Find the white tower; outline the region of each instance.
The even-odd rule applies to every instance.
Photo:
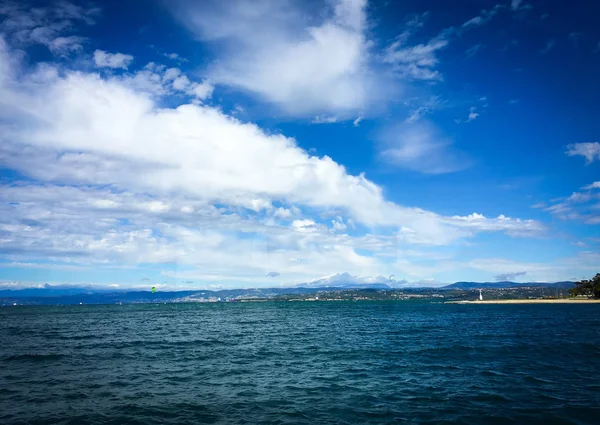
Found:
[[[483,301],[482,291],[480,288],[479,293],[479,300],[482,301]]]

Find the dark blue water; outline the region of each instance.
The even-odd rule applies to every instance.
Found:
[[[451,305],[411,302],[363,302],[271,303],[245,304],[191,304],[51,307],[12,307],[0,309],[0,423],[120,424],[185,423],[252,424],[372,424],[379,423],[490,424],[600,424],[600,305]]]

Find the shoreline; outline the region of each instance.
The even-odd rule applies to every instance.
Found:
[[[459,304],[593,304],[600,303],[600,299],[499,299],[497,300],[484,300],[482,301],[478,300],[450,301],[446,303]]]

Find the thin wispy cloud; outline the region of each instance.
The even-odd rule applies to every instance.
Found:
[[[381,148],[380,153],[383,160],[398,167],[426,174],[443,174],[456,172],[469,167],[472,162],[467,155],[454,147],[452,141],[444,138],[438,134],[435,128],[429,123],[420,121],[391,126],[383,131],[380,137]]]
[[[579,32],[570,32],[568,36],[569,41],[576,47],[579,47],[580,40],[584,37],[583,33]]]
[[[437,55],[439,51],[445,48],[448,44],[448,40],[443,37],[439,37],[431,40],[425,44],[420,44],[415,46],[407,45],[405,40],[397,40],[386,48],[383,61],[394,66],[394,70],[402,77],[417,80],[421,80],[438,81],[443,79],[442,75],[436,67],[439,62]]]
[[[496,4],[490,9],[486,9],[482,10],[480,14],[468,20],[462,24],[462,28],[468,28],[479,27],[485,25],[505,7],[503,4]]]
[[[484,46],[481,44],[476,44],[465,51],[466,56],[469,58],[470,58],[476,55]]]
[[[548,40],[546,44],[543,48],[538,51],[540,55],[545,55],[549,53],[554,47],[556,44],[556,40],[554,39],[550,39],[552,40]]]

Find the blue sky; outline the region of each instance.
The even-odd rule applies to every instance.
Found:
[[[459,1],[450,8],[438,1],[327,0],[323,1],[131,1],[125,2],[1,2],[0,13],[0,286],[17,288],[51,284],[126,288],[156,286],[167,289],[252,287],[294,285],[316,281],[384,282],[393,274],[398,286],[437,285],[460,280],[553,281],[584,278],[596,273],[600,262],[600,135],[599,108],[600,33],[594,20],[600,9],[587,1],[577,7],[560,1]]]

